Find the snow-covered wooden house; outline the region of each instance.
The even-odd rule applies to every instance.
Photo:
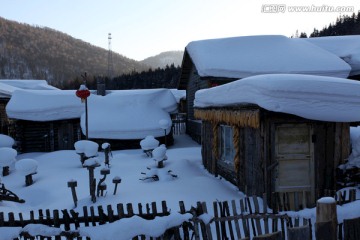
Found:
[[[17,142],[18,151],[23,152],[37,152],[73,149],[74,143],[81,139],[80,120],[84,107],[76,96],[73,90],[22,90],[18,90],[13,92],[12,96],[6,108],[7,115],[13,121],[13,131],[11,135]]]
[[[140,148],[139,141],[149,135],[154,136],[164,143],[165,133],[158,122],[164,119],[168,121],[170,125],[166,129],[167,144],[172,144],[171,120],[170,113],[177,111],[177,104],[173,94],[167,89],[152,89],[150,90],[136,90],[108,91],[105,96],[91,94],[88,100],[88,138],[101,144],[107,142],[111,144],[113,149]],[[30,90],[14,91],[12,98],[6,107],[7,115],[14,121],[15,131],[12,137],[18,142],[18,147],[20,152],[48,151],[74,149],[74,143],[83,138],[86,132],[85,123],[85,106],[76,95],[74,90],[42,91]]]
[[[11,97],[13,92],[16,90],[22,89],[26,89],[49,90],[54,90],[58,89],[48,84],[46,80],[21,80],[13,79],[9,80],[3,79],[1,80],[0,81],[0,133],[7,134],[9,133],[9,120],[7,116],[5,108]]]
[[[186,90],[187,112],[187,133],[200,143],[201,127],[201,122],[195,119],[193,106],[196,90],[209,88],[247,77],[263,74],[275,73],[306,74],[347,78],[352,69],[348,64],[336,55],[307,41],[290,39],[284,36],[247,36],[230,38],[203,40],[191,42],[186,46],[182,65],[182,69],[178,89]]]
[[[269,205],[275,202],[271,197],[273,192],[284,194],[292,201],[292,208],[313,207],[316,199],[324,195],[325,190],[336,190],[336,168],[347,159],[350,153],[349,127],[351,123],[360,121],[360,81],[329,77],[293,74],[269,74],[249,77],[220,86],[198,91],[195,97],[195,118],[202,121],[202,157],[204,165],[211,173],[222,176],[236,185],[246,194],[262,196],[263,193],[267,193]]]

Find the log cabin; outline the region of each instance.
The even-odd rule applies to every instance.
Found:
[[[48,84],[46,80],[28,80],[10,79],[12,80],[6,79],[1,79],[0,82],[0,133],[3,134],[9,134],[9,126],[11,129],[11,122],[8,118],[6,112],[6,106],[10,100],[12,93],[16,90],[25,89],[50,90],[54,90],[58,89]]]
[[[346,79],[294,74],[272,74],[249,77],[213,88],[201,90],[196,93],[194,115],[197,119],[202,121],[201,137],[202,153],[202,160],[205,167],[212,174],[223,177],[234,184],[247,195],[268,196],[267,201],[269,206],[273,206],[277,201],[271,197],[278,193],[290,199],[292,209],[296,210],[307,207],[314,207],[317,198],[324,196],[326,190],[336,190],[336,168],[347,160],[350,153],[350,124],[357,124],[360,119],[360,82]]]

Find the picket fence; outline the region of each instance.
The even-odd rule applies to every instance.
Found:
[[[312,228],[313,224],[310,219],[302,219],[289,216],[286,214],[269,212],[265,203],[261,204],[259,197],[253,196],[239,200],[227,201],[219,201],[213,202],[212,208],[213,212],[208,213],[208,205],[204,202],[199,202],[194,206],[185,206],[184,201],[179,202],[179,212],[183,214],[191,212],[192,218],[184,222],[180,225],[166,230],[162,236],[156,237],[151,237],[142,235],[133,237],[133,239],[149,239],[153,240],[164,239],[182,239],[186,240],[195,239],[255,239],[274,239],[279,240],[290,239],[312,239]],[[136,215],[150,221],[156,217],[161,217],[170,215],[170,211],[165,201],[162,201],[160,209],[156,202],[144,205],[140,203],[135,206],[131,203],[125,204],[120,203],[115,206],[109,205],[104,208],[103,206],[84,206],[81,213],[74,210],[46,210],[30,211],[29,215],[25,218],[23,213],[16,214],[12,213],[5,214],[0,212],[0,227],[24,227],[29,224],[41,224],[63,229],[59,235],[53,236],[32,236],[27,232],[23,230],[18,239],[54,239],[91,239],[85,236],[81,236],[77,228],[85,226],[96,226],[114,222],[120,219],[129,218]],[[338,239],[360,239],[360,218],[346,220],[339,226],[339,234]],[[203,222],[203,216],[212,216],[211,222]]]

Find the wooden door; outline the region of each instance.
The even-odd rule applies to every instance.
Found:
[[[297,196],[301,193],[302,195],[301,199],[308,198],[307,203],[314,201],[314,159],[312,137],[312,129],[310,124],[277,124],[275,127],[275,161],[278,163],[275,176],[275,191],[281,193],[293,193]]]
[[[62,123],[60,123],[58,127],[58,150],[70,150],[74,148],[74,140],[73,135],[74,137],[74,132],[72,123],[64,122]]]

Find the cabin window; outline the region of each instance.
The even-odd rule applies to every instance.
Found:
[[[234,149],[233,138],[233,130],[231,126],[225,125],[220,125],[219,144],[220,161],[221,161],[229,165],[234,165],[235,147]]]

